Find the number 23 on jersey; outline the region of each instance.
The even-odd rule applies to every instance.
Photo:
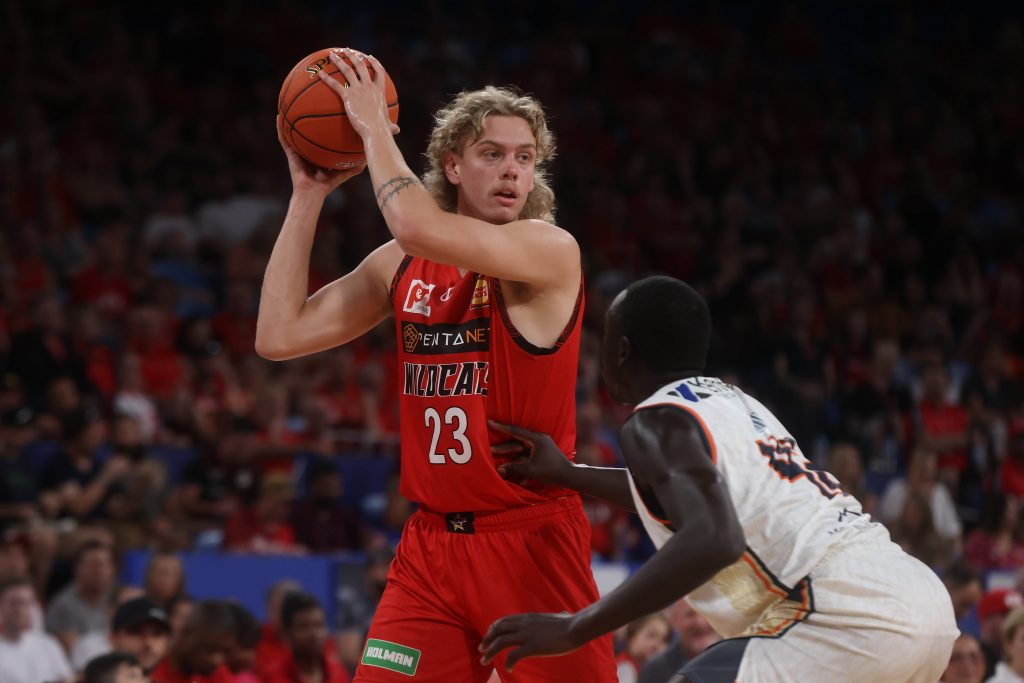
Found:
[[[452,406],[445,409],[443,417],[435,407],[427,407],[424,412],[424,421],[425,427],[432,430],[432,436],[429,451],[429,463],[434,464],[445,464],[448,459],[457,464],[466,464],[472,458],[472,445],[466,434],[468,423],[467,414],[463,408],[456,406]],[[448,434],[449,430],[455,446],[446,449],[446,453],[438,453],[438,445],[443,433]]]

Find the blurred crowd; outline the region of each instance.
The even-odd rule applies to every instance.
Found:
[[[384,552],[394,543],[412,506],[397,493],[397,380],[391,323],[342,348],[277,365],[255,356],[253,342],[261,277],[291,189],[273,123],[279,82],[300,57],[320,47],[349,44],[379,57],[399,87],[403,153],[419,170],[434,108],[459,89],[511,82],[538,96],[548,109],[560,152],[552,167],[560,223],[583,247],[588,297],[578,385],[578,461],[618,464],[615,432],[625,413],[603,391],[597,357],[603,310],[625,283],[654,270],[686,279],[708,298],[715,324],[710,373],[739,384],[767,404],[796,435],[804,453],[837,476],[910,552],[963,585],[965,629],[1001,651],[1001,625],[985,635],[978,608],[989,573],[1024,568],[1024,233],[1021,222],[1024,170],[1024,30],[1019,12],[949,3],[548,3],[519,3],[514,14],[491,15],[479,2],[429,3],[397,11],[269,0],[189,4],[40,1],[3,4],[0,31],[5,99],[0,109],[0,524],[3,579],[25,573],[4,595],[34,594],[51,614],[77,579],[83,548],[150,549],[161,553],[203,548],[265,553]],[[365,180],[357,178],[331,196],[320,220],[310,273],[310,292],[352,268],[388,235]],[[652,552],[635,520],[599,501],[588,501],[595,557],[633,563]],[[622,635],[622,653],[639,672],[647,641],[665,644],[682,629],[671,613]],[[109,587],[93,591],[93,613],[76,626],[80,633],[109,628]],[[345,458],[382,472],[371,489],[345,481]],[[67,657],[74,653],[65,631],[46,621]],[[154,600],[173,622],[173,604]]]

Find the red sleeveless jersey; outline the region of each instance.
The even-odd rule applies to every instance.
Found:
[[[572,493],[568,490],[527,482],[522,486],[504,481],[495,468],[507,458],[493,455],[490,446],[508,438],[488,428],[487,418],[550,434],[559,447],[572,460],[575,455],[575,394],[583,301],[582,283],[572,316],[555,346],[549,349],[536,348],[520,335],[507,315],[499,279],[471,272],[461,275],[456,267],[407,256],[394,276],[390,292],[398,339],[401,440],[401,493],[407,498],[441,513],[499,510],[529,505]]]

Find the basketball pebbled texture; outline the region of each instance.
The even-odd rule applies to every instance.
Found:
[[[278,103],[279,125],[283,138],[304,158],[315,165],[329,169],[347,169],[366,162],[362,139],[350,124],[341,99],[327,84],[320,80],[318,73],[323,69],[330,76],[343,83],[347,82],[345,78],[329,59],[330,52],[338,48],[326,48],[312,53],[297,63],[285,79],[280,92]],[[385,99],[390,120],[397,124],[399,109],[397,94],[393,81],[385,74]],[[367,65],[371,78],[375,77],[373,66]],[[343,59],[351,65],[351,61],[342,54]]]

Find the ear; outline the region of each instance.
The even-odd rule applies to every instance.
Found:
[[[449,151],[444,153],[443,158],[443,166],[446,177],[451,184],[456,185],[460,185],[460,169],[462,158],[454,152]]]
[[[621,336],[619,339],[617,353],[617,362],[620,367],[627,365],[634,355],[630,340],[626,336]]]

